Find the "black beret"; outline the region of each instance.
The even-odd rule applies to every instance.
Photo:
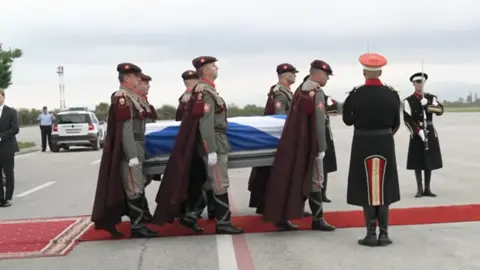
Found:
[[[289,72],[294,73],[298,73],[298,70],[292,65],[287,63],[283,63],[279,65],[278,65],[276,69],[278,75]]]
[[[153,79],[151,77],[147,75],[142,73],[140,76],[142,81],[149,82]]]
[[[333,72],[329,64],[324,61],[320,60],[315,60],[310,64],[311,68],[318,69],[325,71],[328,75],[333,75]]]
[[[191,70],[186,70],[186,71],[182,73],[182,76],[181,74],[183,80],[199,79],[197,78],[199,78],[197,73],[195,71]]]
[[[207,64],[216,62],[218,61],[215,57],[209,56],[201,56],[192,60],[192,65],[197,69],[198,69]]]
[[[131,63],[122,63],[117,65],[117,72],[122,73],[141,73],[142,71],[139,67]]]
[[[416,73],[411,76],[410,75],[410,80],[411,82],[420,81],[424,81],[428,80],[428,75],[426,73],[418,72]]]

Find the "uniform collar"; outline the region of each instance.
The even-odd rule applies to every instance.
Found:
[[[367,86],[383,86],[383,82],[382,84],[381,80],[377,79],[366,79],[365,84]]]
[[[282,83],[283,82],[278,82],[277,85],[282,86],[289,90],[290,92],[291,90],[290,86],[287,85]]]
[[[423,96],[421,92],[419,92],[415,91],[413,94],[413,96],[419,98],[423,98]]]
[[[215,83],[212,81],[206,78],[201,78],[200,81],[202,81],[208,84],[212,87],[215,88]]]

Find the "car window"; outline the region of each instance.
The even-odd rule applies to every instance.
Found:
[[[63,115],[58,115],[56,119],[58,124],[66,124],[85,123],[89,123],[90,125],[91,121],[90,118],[88,114],[61,114]]]
[[[95,115],[96,114],[91,113],[93,114],[90,114],[90,115],[92,119],[93,123],[98,124],[99,122]]]

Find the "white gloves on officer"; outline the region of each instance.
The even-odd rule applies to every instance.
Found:
[[[133,167],[138,165],[140,164],[140,160],[139,162],[138,158],[132,158],[131,160],[130,158],[128,165],[130,166],[128,167]]]
[[[215,153],[209,153],[208,156],[208,160],[207,162],[209,166],[212,166],[217,164],[217,153],[213,152]]]
[[[421,101],[420,100],[422,106],[426,106],[428,104],[428,100],[426,98],[422,98]]]
[[[420,130],[418,133],[418,136],[423,140],[421,141],[425,141],[426,137],[425,136],[424,130]]]
[[[317,157],[319,160],[323,160],[323,159],[325,156],[325,152],[320,152]]]

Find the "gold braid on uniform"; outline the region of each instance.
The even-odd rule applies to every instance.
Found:
[[[443,112],[442,111],[442,108],[439,106],[432,105],[428,105],[427,108],[428,112],[439,113]]]

